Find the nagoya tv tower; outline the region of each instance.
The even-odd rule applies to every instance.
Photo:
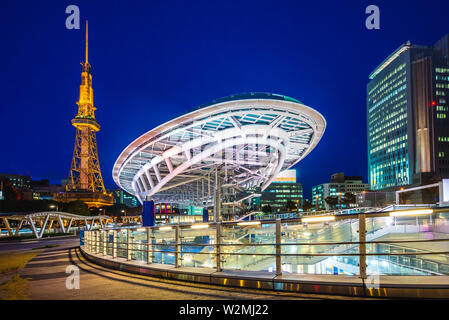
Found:
[[[95,109],[93,101],[93,96],[91,66],[88,61],[88,23],[86,20],[86,43],[85,62],[81,63],[82,67],[81,82],[78,102],[77,100],[78,112],[71,124],[76,128],[76,135],[73,156],[65,193],[59,194],[57,197],[59,201],[68,202],[77,200],[81,200],[86,203],[89,207],[97,207],[114,204],[112,195],[107,193],[105,189],[101,173],[97,149],[96,132],[100,131],[100,126],[95,118]]]

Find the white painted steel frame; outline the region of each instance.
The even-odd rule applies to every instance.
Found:
[[[146,133],[134,141],[121,153],[113,168],[113,178],[118,185],[128,192],[137,196],[140,201],[151,198],[158,202],[169,202],[197,204],[212,203],[214,188],[209,192],[209,185],[213,179],[210,175],[218,167],[224,184],[235,186],[239,191],[260,185],[262,190],[268,186],[280,171],[287,169],[301,160],[317,145],[325,130],[326,122],[322,115],[304,104],[297,102],[265,98],[233,100],[215,104],[189,113],[166,123]]]

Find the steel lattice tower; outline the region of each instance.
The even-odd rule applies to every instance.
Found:
[[[76,102],[78,106],[78,113],[72,121],[72,125],[76,128],[76,135],[73,156],[65,193],[57,198],[63,201],[70,201],[78,199],[87,203],[89,207],[93,206],[112,205],[114,200],[111,195],[106,193],[101,173],[97,148],[96,133],[101,129],[95,117],[95,109],[93,101],[93,96],[91,66],[88,61],[88,23],[86,20],[86,44],[85,61],[82,65],[81,82],[78,101]]]

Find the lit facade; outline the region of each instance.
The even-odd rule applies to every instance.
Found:
[[[86,20],[86,43],[85,62],[82,64],[81,83],[79,91],[78,112],[74,119],[72,119],[72,124],[76,129],[76,135],[73,155],[65,192],[56,195],[55,199],[59,201],[66,202],[80,200],[84,202],[90,207],[98,207],[113,204],[113,196],[106,192],[101,173],[97,148],[96,133],[101,129],[95,117],[95,112],[96,108],[93,101],[93,96],[91,66],[88,61],[88,26]]]
[[[296,211],[301,210],[303,197],[303,191],[302,184],[297,182],[296,173],[296,169],[290,169],[280,173],[266,189],[262,193],[260,200],[260,207],[262,208],[268,205],[271,207],[273,213],[289,211]],[[296,207],[296,209],[287,210],[286,206],[289,199]]]
[[[120,204],[125,205],[129,207],[136,207],[140,204],[139,203],[136,197],[120,189],[117,189],[112,192],[114,198],[113,202],[115,203],[113,204]]]
[[[367,115],[368,167],[369,183],[372,190],[391,188],[420,183],[429,178],[449,177],[449,93],[448,34],[432,47],[419,46],[408,43],[404,44],[389,56],[370,76],[370,81],[367,86]]]
[[[318,185],[312,187],[311,202],[314,210],[328,210],[332,209],[325,199],[328,197],[333,196],[337,197],[341,200],[347,192],[355,195],[364,191],[369,188],[369,184],[362,182],[362,176],[346,176],[342,173],[337,173],[331,176],[331,182]],[[340,202],[340,203],[336,205],[336,208],[344,208],[348,207]]]

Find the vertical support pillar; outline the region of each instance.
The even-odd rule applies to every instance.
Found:
[[[117,232],[115,229],[113,232],[113,241],[112,256],[113,258],[117,258]]]
[[[180,266],[180,252],[181,248],[180,233],[180,226],[178,225],[176,226],[175,227],[175,268],[179,268]]]
[[[80,230],[80,245],[83,244],[85,249],[89,252],[90,252],[90,238],[88,232],[81,232]]]
[[[359,244],[359,254],[360,252],[359,260],[360,278],[365,279],[367,278],[366,269],[367,266],[366,261],[366,218],[365,214],[359,214]]]
[[[147,228],[147,263],[150,264],[152,263],[152,253],[153,255],[152,248],[152,239],[151,234],[152,230],[151,228]]]
[[[221,256],[221,241],[222,237],[221,230],[221,222],[217,222],[219,223],[216,223],[216,235],[215,239],[216,255],[216,268],[217,272],[221,272],[222,271]]]
[[[132,260],[131,251],[131,230],[129,229],[127,229],[127,247],[126,245],[127,251],[127,259],[128,261]]]
[[[215,172],[215,176],[214,183],[215,187],[214,194],[214,199],[213,203],[214,207],[213,209],[214,217],[214,222],[218,222],[218,195],[217,197],[218,189],[218,171],[216,167]]]
[[[203,222],[205,223],[209,222],[209,215],[208,210],[205,206],[203,209]]]
[[[277,276],[282,274],[281,254],[281,221],[280,219],[276,219],[275,234],[276,232],[276,274]]]
[[[216,222],[220,222],[222,221],[221,204],[221,185],[218,176],[217,185],[218,186],[216,191],[217,193],[217,218]],[[218,172],[218,169],[217,170]]]
[[[143,202],[142,217],[142,225],[143,227],[147,227],[154,226],[155,225],[154,202],[153,200],[147,200]]]
[[[102,239],[103,237],[103,244],[102,242],[103,248],[103,255],[106,256],[107,254],[107,245],[109,241],[109,236],[108,231],[101,230],[103,231],[101,231],[103,235]]]
[[[95,252],[97,255],[100,251],[99,243],[100,241],[100,235],[98,230],[96,230],[94,231],[95,235]]]
[[[13,236],[13,233],[10,226],[8,219],[5,217],[4,216],[3,221],[7,229],[8,233],[9,236]]]

